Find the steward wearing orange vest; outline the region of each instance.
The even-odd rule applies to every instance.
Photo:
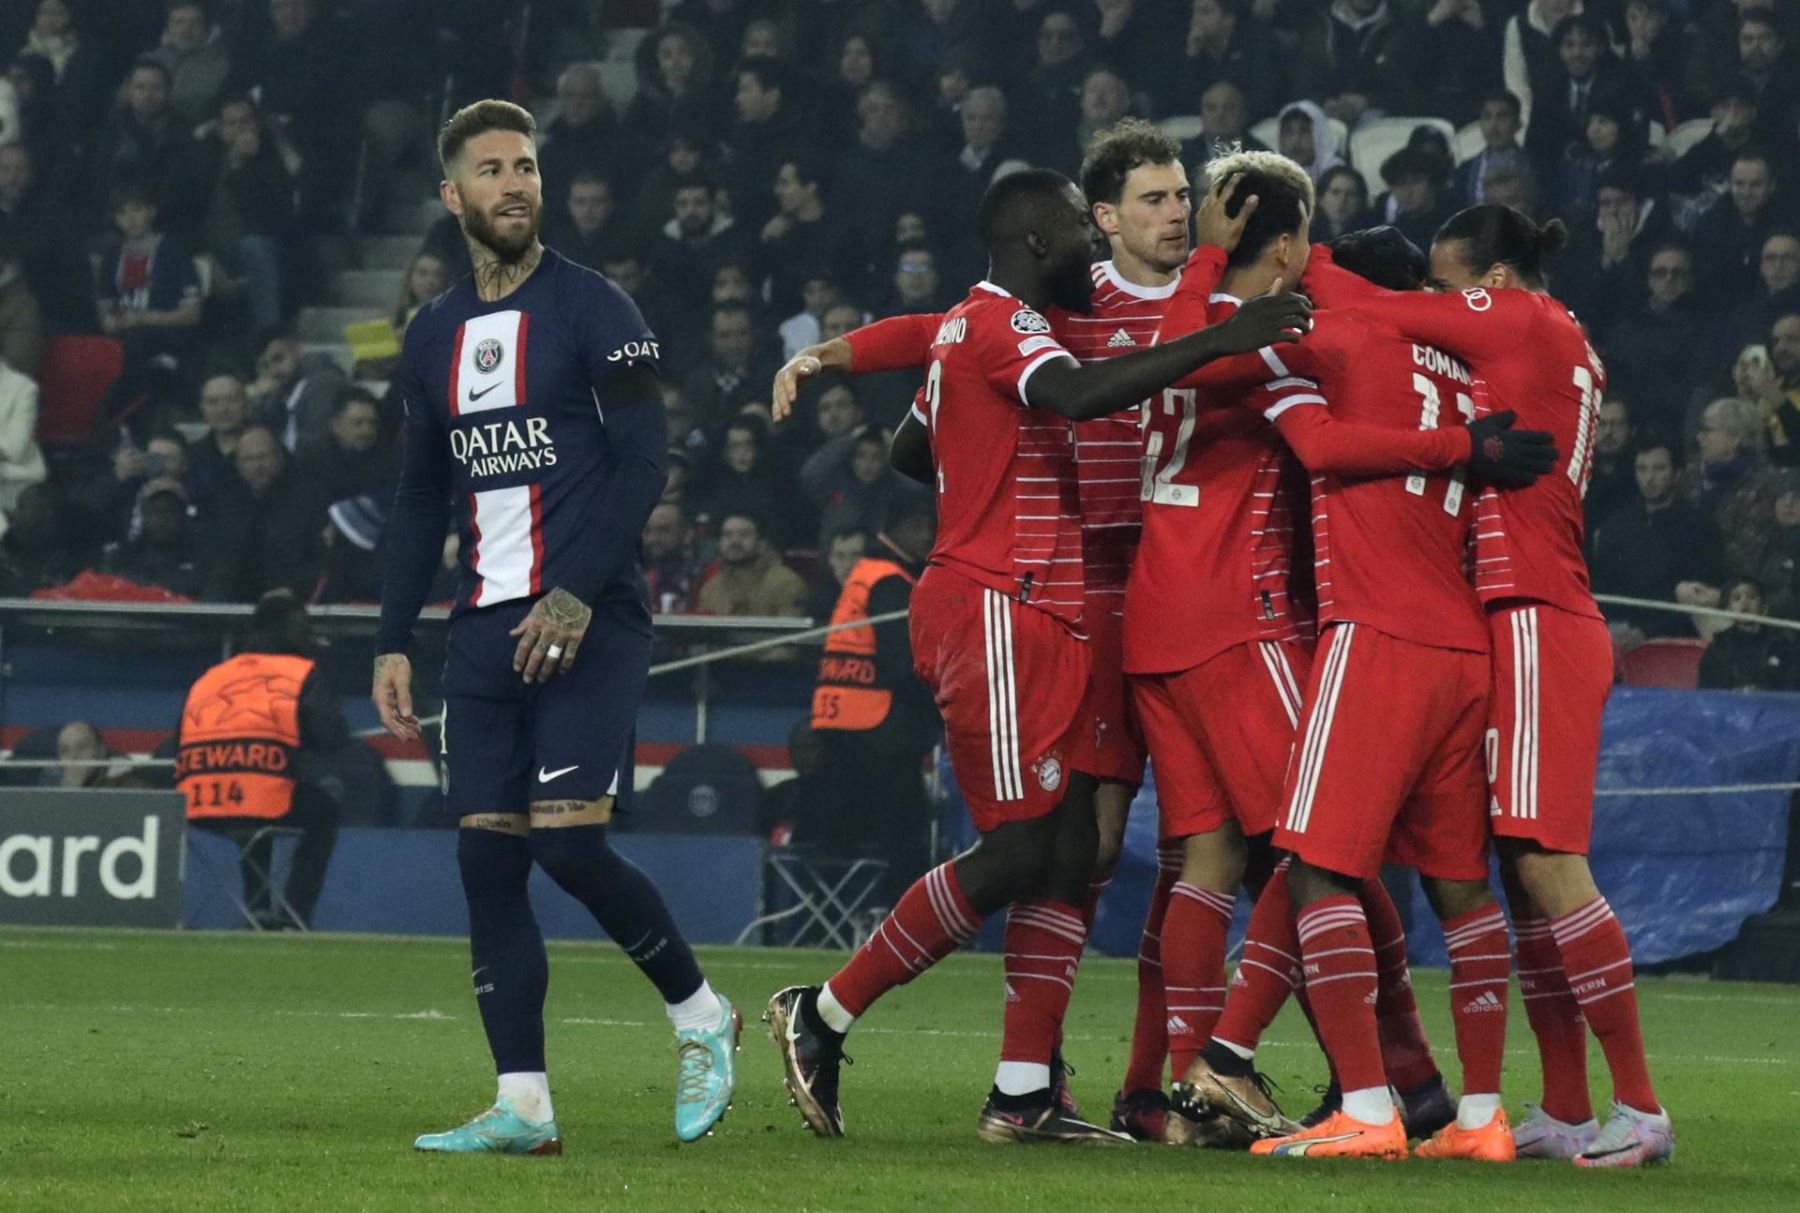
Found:
[[[920,764],[936,740],[939,719],[929,691],[915,674],[906,617],[893,621],[831,632],[826,638],[813,698],[812,725],[823,748],[827,819],[813,823],[797,822],[797,839],[832,854],[886,858],[890,865],[885,884],[897,894],[925,869],[929,858],[929,811]],[[908,609],[911,593],[935,538],[935,520],[930,502],[909,501],[899,504],[889,525],[845,579],[832,619],[834,625],[873,618]]]
[[[314,647],[304,608],[288,590],[267,593],[258,604],[245,650],[208,670],[190,687],[178,735],[175,784],[185,798],[190,826],[240,837],[272,824],[302,829],[284,894],[301,921],[295,925],[276,912],[261,873],[270,872],[273,840],[264,838],[241,865],[247,904],[262,927],[304,926],[311,917],[335,843],[339,808],[331,796],[307,778],[306,754],[341,747],[348,738],[339,703],[309,654]]]

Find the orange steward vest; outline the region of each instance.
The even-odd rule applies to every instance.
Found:
[[[827,634],[813,699],[812,728],[863,731],[876,729],[886,721],[893,704],[893,688],[883,685],[874,660],[877,644],[875,628],[862,625]],[[866,556],[854,566],[842,589],[831,621],[834,625],[869,619],[868,602],[872,586],[889,576],[900,575],[912,584],[916,580],[897,562]]]
[[[298,701],[303,684],[316,663],[298,656],[244,653],[212,667],[189,690],[182,718],[176,769],[177,786],[186,800],[188,818],[239,817],[275,820],[284,817],[292,807],[296,783],[295,760],[300,744]]]

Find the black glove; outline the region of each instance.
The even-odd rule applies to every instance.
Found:
[[[1553,435],[1542,431],[1513,429],[1517,414],[1509,410],[1491,414],[1469,422],[1466,427],[1470,434],[1471,450],[1468,467],[1473,478],[1481,484],[1502,488],[1518,488],[1527,487],[1552,470],[1560,454],[1553,444]]]

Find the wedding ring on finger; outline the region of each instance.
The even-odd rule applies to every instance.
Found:
[[[563,654],[563,646],[556,644],[551,644],[546,650],[546,656],[549,658],[560,658]]]

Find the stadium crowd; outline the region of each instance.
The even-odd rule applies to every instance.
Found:
[[[550,0],[491,4],[380,0],[147,0],[125,4],[0,3],[0,594],[138,594],[244,602],[281,586],[312,602],[372,601],[396,465],[397,405],[385,388],[394,349],[358,346],[356,361],[299,342],[294,321],[353,259],[358,234],[408,230],[431,185],[430,131],[446,104],[510,91],[539,114],[546,243],[624,285],[663,341],[672,477],[644,538],[656,610],[828,617],[839,585],[895,499],[921,491],[888,468],[885,445],[917,386],[902,373],[811,382],[797,418],[771,425],[769,385],[784,356],[882,315],[946,309],[983,270],[970,219],[987,184],[1022,163],[1075,173],[1090,134],[1132,114],[1182,133],[1191,178],[1227,145],[1270,146],[1304,165],[1320,191],[1313,238],[1391,222],[1420,245],[1460,206],[1493,200],[1566,221],[1574,235],[1552,287],[1582,318],[1611,372],[1586,508],[1596,591],[1800,618],[1800,181],[1800,66],[1793,3],[1754,0],[802,0]],[[38,449],[33,423],[64,405],[36,388],[47,348],[71,334],[119,341],[123,369],[86,444]],[[1800,659],[1781,630],[1736,628],[1705,671],[1712,685],[1800,686]],[[460,233],[447,215],[426,231],[385,323],[397,339],[415,309],[468,268]],[[1677,613],[1619,610],[1613,624],[1623,643],[1704,628]]]

